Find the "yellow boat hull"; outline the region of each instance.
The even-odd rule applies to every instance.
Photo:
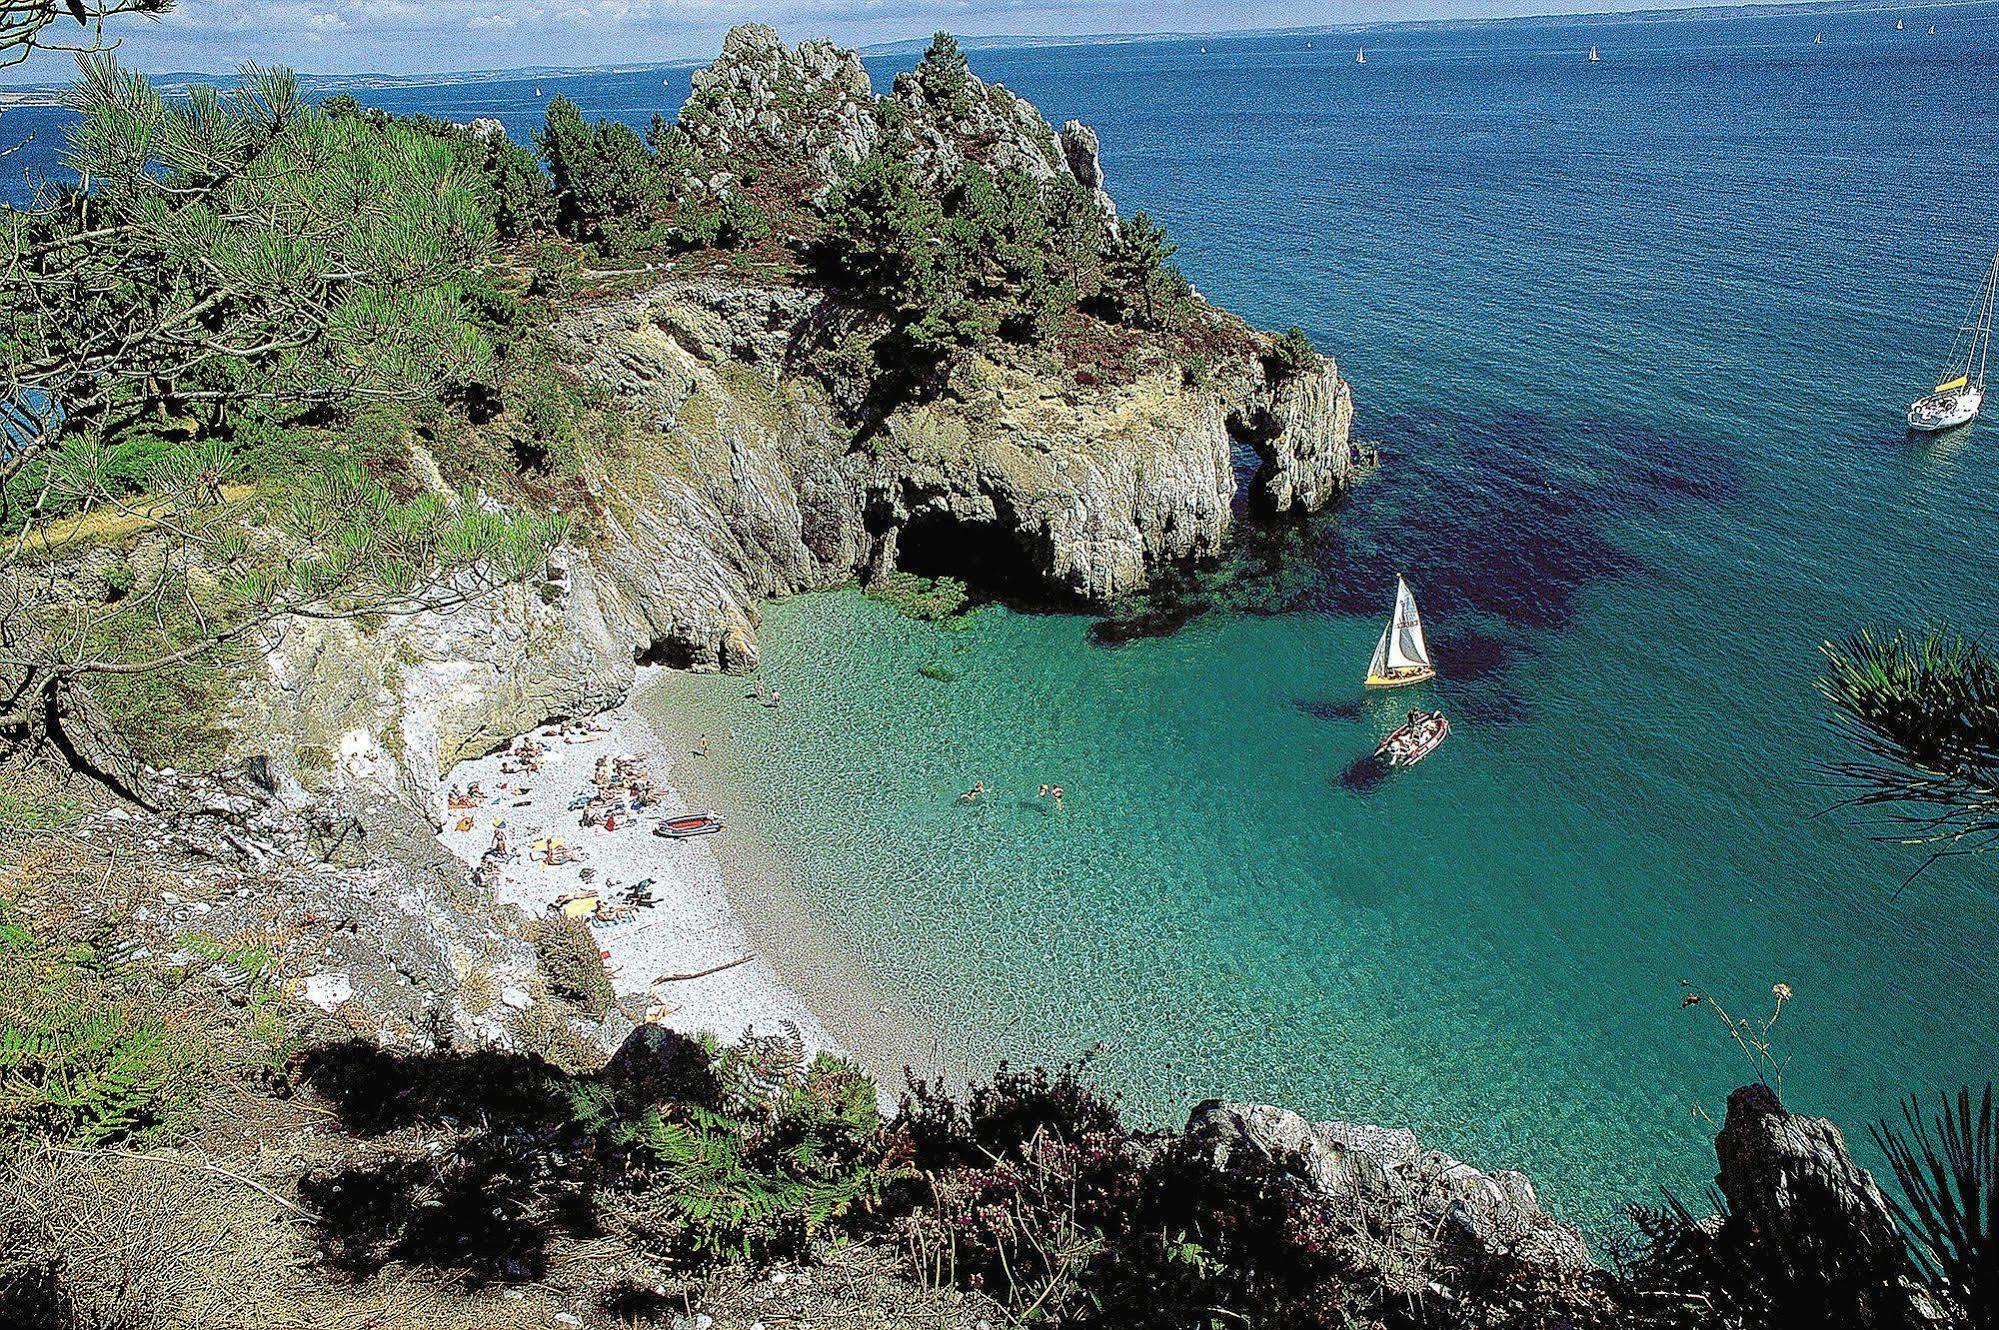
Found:
[[[1399,671],[1388,675],[1369,675],[1365,681],[1366,686],[1372,688],[1388,688],[1412,685],[1428,681],[1436,677],[1436,671],[1432,669]]]

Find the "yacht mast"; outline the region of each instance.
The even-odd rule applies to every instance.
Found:
[[[1982,295],[1981,308],[1974,337],[1975,372],[1968,361],[1967,369],[1976,385],[1982,389],[1984,381],[1995,308],[1995,296],[1999,296],[1999,255],[1995,255]]]

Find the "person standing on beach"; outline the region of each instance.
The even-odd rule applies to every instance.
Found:
[[[704,734],[699,737],[698,752],[698,756],[705,758],[709,756],[710,741],[708,735]]]

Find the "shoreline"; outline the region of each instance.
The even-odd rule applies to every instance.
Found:
[[[675,768],[680,789],[702,807],[721,813],[730,827],[704,843],[719,863],[735,918],[780,983],[808,1007],[840,1048],[874,1078],[887,1110],[904,1086],[905,1071],[925,1079],[943,1077],[955,1084],[969,1076],[969,1067],[954,1077],[948,1068],[955,1062],[942,1035],[886,990],[868,964],[829,928],[798,882],[796,870],[747,825],[755,818],[744,795],[715,774],[719,769],[692,755],[704,724],[670,696],[675,672],[657,668],[642,674],[626,703],[662,749],[690,756]]]
[[[538,725],[502,750],[457,764],[439,782],[433,797],[443,817],[438,841],[475,870],[502,825],[512,853],[486,884],[496,899],[537,918],[550,916],[571,893],[597,892],[608,905],[634,883],[649,880],[654,904],[621,921],[590,921],[616,996],[644,1000],[647,1020],[689,1036],[707,1033],[727,1042],[795,1027],[808,1053],[826,1051],[852,1058],[873,1077],[886,1110],[902,1088],[905,1065],[926,1076],[936,1075],[943,1059],[912,1017],[882,998],[858,961],[833,943],[789,883],[786,870],[732,825],[716,836],[674,841],[651,834],[660,817],[705,809],[709,783],[699,779],[692,741],[674,733],[671,710],[643,704],[655,698],[666,667],[640,667],[624,703],[581,722]],[[601,757],[628,758],[650,776],[659,801],[613,829],[584,826],[571,801],[590,789],[591,772]],[[538,772],[505,771],[522,739],[545,745]],[[551,837],[578,858],[551,866],[532,847]],[[446,808],[447,793],[478,784],[485,795],[472,807]]]

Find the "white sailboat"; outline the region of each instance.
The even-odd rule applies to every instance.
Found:
[[[1366,62],[1366,58],[1364,48],[1360,48],[1357,52],[1356,59],[1356,63],[1364,65]]]
[[[1599,63],[1601,59],[1597,46],[1592,45],[1589,50],[1586,62],[1591,63]]]
[[[1915,431],[1936,432],[1964,425],[1976,418],[1982,407],[1987,357],[1994,317],[1995,297],[1999,295],[1999,254],[1995,259],[1960,331],[1933,391],[1913,403],[1906,414],[1909,427]]]
[[[1823,45],[1824,34],[1821,32],[1816,34],[1813,40],[1813,45]]]
[[[1895,24],[1895,31],[1903,31],[1905,27],[1903,20],[1898,19]]]
[[[1415,599],[1405,579],[1398,575],[1398,588],[1393,614],[1383,633],[1371,659],[1365,683],[1370,687],[1396,687],[1420,683],[1435,677],[1436,672],[1432,665]]]

